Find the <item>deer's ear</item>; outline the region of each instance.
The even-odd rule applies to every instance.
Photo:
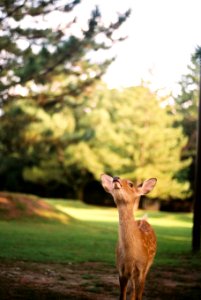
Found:
[[[152,190],[156,184],[157,180],[156,178],[153,178],[146,180],[137,188],[138,190],[139,195],[143,195],[147,194],[152,191]]]
[[[101,183],[105,191],[109,193],[112,193],[113,183],[112,185],[113,180],[114,179],[110,176],[106,174],[102,174],[101,177]]]

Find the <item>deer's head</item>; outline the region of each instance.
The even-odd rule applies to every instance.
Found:
[[[136,201],[138,201],[140,196],[143,195],[148,194],[154,187],[157,181],[157,179],[155,178],[151,178],[147,180],[146,180],[139,186],[135,186],[133,182],[129,180],[125,179],[121,179],[118,177],[112,177],[106,174],[102,174],[101,177],[101,181],[102,185],[106,192],[110,193],[112,195],[117,206],[125,204],[130,204],[134,205]]]

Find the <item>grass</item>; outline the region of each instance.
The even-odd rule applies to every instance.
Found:
[[[116,208],[103,208],[86,205],[78,201],[47,200],[48,202],[62,212],[71,216],[69,223],[64,223],[53,221],[49,221],[43,222],[39,219],[30,220],[26,219],[20,221],[14,220],[10,221],[0,220],[0,259],[23,260],[43,262],[47,262],[76,263],[88,261],[96,261],[110,264],[114,264],[115,257],[114,252],[117,239],[118,218]],[[191,248],[192,214],[182,214],[155,212],[148,212],[149,220],[156,230],[158,241],[158,248],[155,265],[180,265],[186,263],[196,266],[197,265],[201,266],[200,255],[193,257],[191,255]],[[136,214],[138,219],[146,212],[140,211]]]

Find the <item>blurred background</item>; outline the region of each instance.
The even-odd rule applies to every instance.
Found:
[[[201,3],[197,1],[170,1],[163,3],[159,1],[125,1],[118,3],[112,0],[108,6],[108,1],[1,1],[0,26],[0,61],[1,67],[0,82],[0,190],[30,193],[46,197],[81,198],[89,202],[108,204],[110,200],[102,192],[98,183],[101,172],[127,177],[139,183],[150,176],[160,178],[157,187],[150,197],[161,201],[164,208],[169,200],[183,200],[180,209],[190,210],[192,204],[195,157],[195,143],[198,97],[199,65],[194,56],[196,46],[200,42],[199,27],[201,21],[197,16]]]

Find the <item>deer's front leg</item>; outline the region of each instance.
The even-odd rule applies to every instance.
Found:
[[[130,300],[136,300],[136,295],[135,284],[135,280],[134,275],[131,279],[131,291]]]
[[[128,278],[124,276],[119,276],[120,290],[120,298],[118,299],[122,300],[126,300],[126,295],[128,282]]]

